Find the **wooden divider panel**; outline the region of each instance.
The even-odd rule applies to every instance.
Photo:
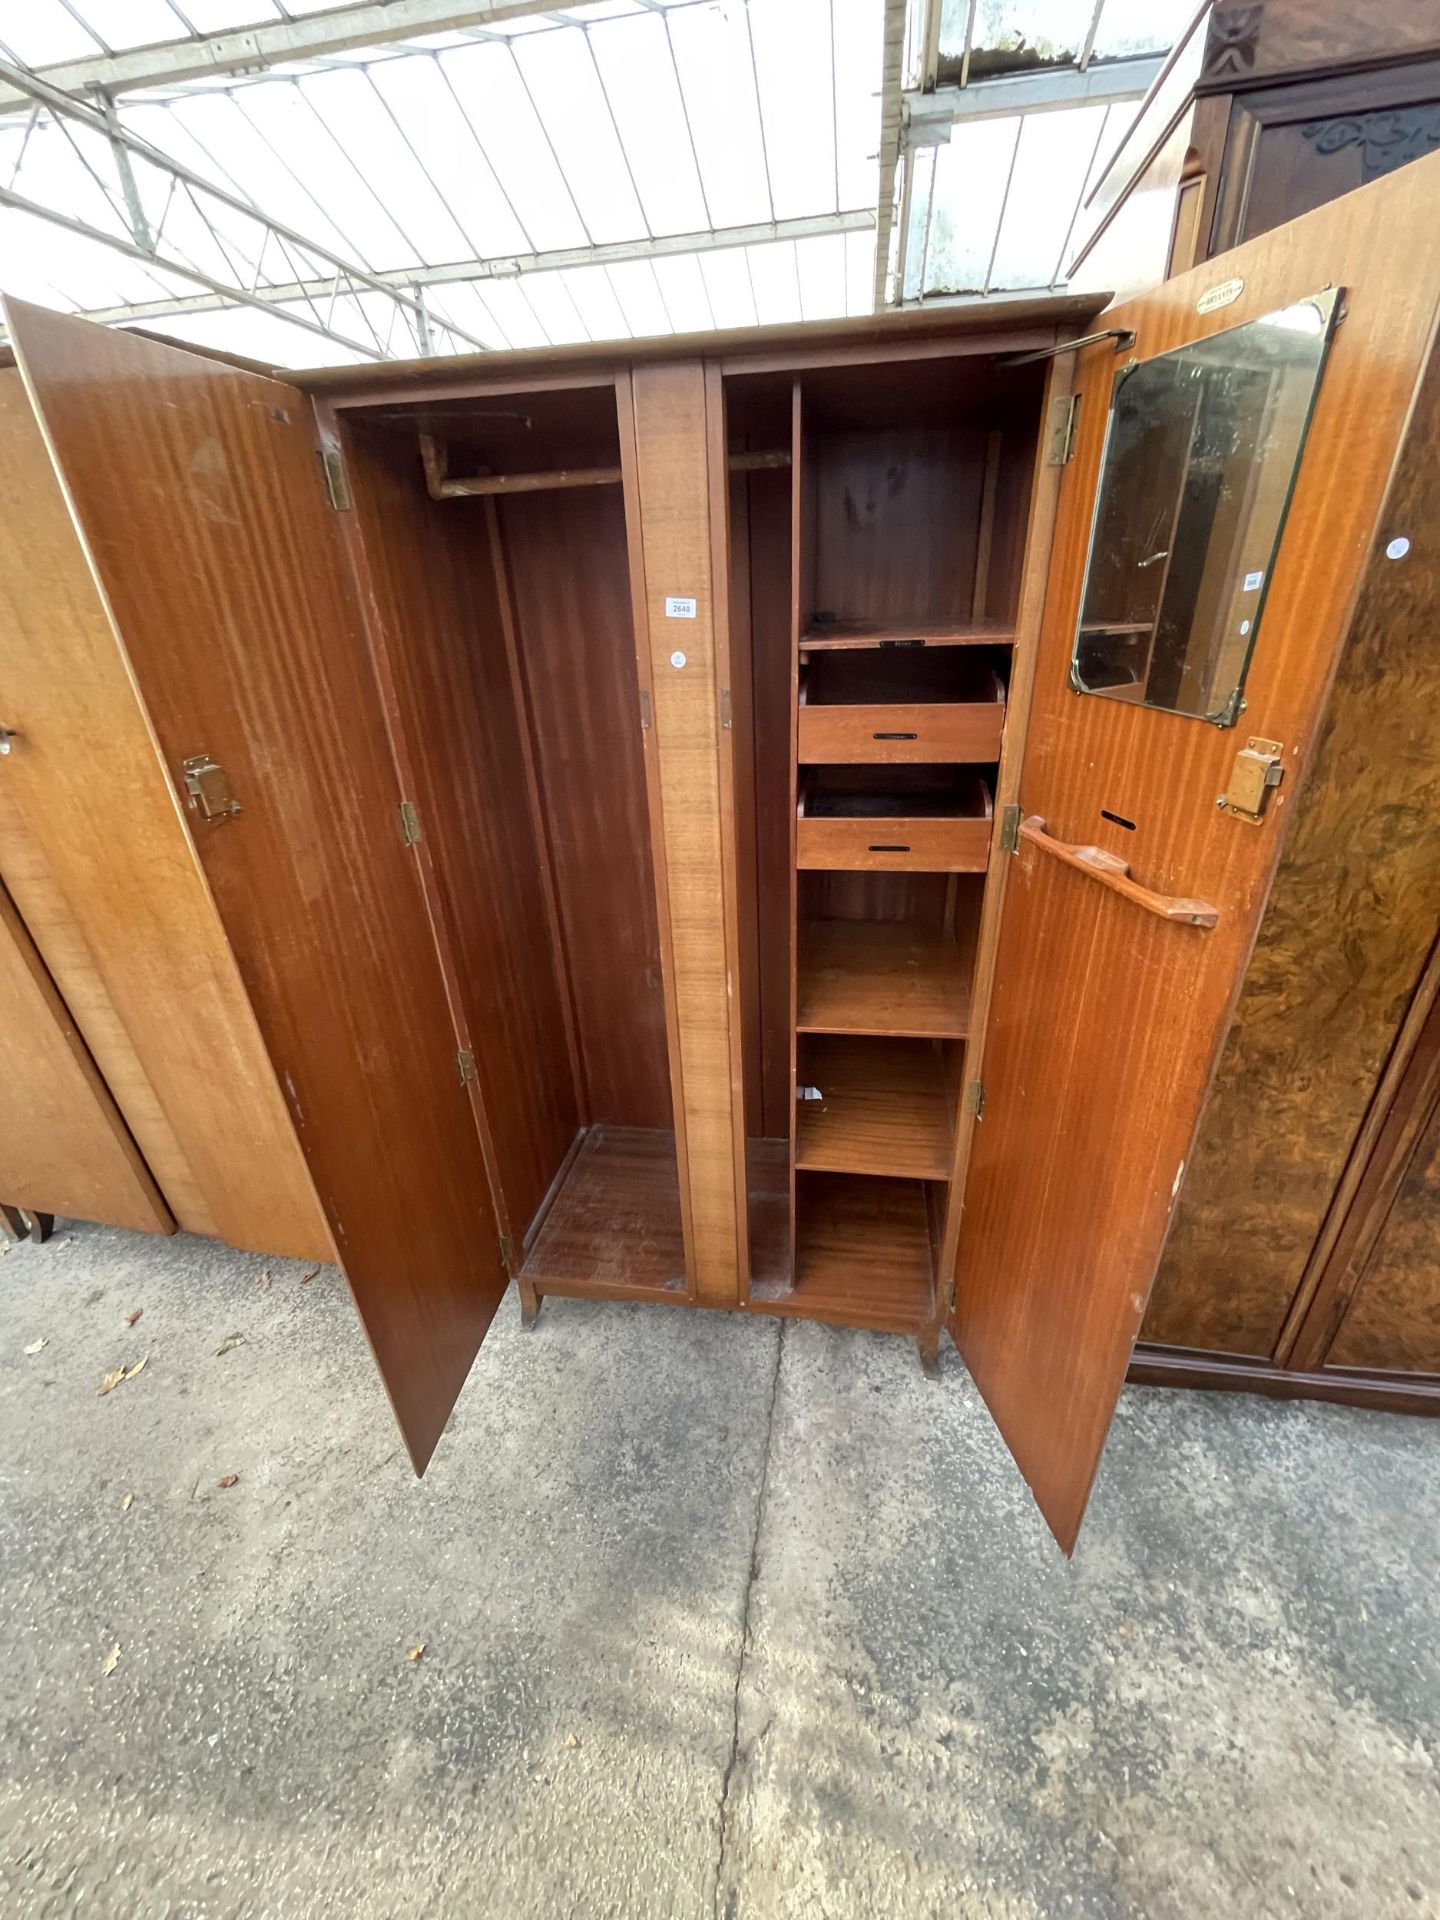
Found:
[[[715,674],[714,593],[727,583],[713,580],[704,373],[699,361],[634,368],[634,475],[643,557],[643,603],[636,606],[637,644],[648,652],[665,869],[683,1123],[682,1181],[688,1184],[691,1279],[697,1302],[714,1307],[740,1304],[735,1130],[744,1123],[733,1102],[730,985],[732,974],[723,893],[718,696]]]

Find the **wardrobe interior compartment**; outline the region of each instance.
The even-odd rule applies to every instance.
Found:
[[[983,356],[905,359],[727,381],[732,630],[736,636],[736,815],[741,844],[741,939],[753,1304],[899,1329],[922,1327],[933,1313],[964,1085],[972,983],[1008,696],[1044,371]]]
[[[488,1156],[513,1263],[531,1278],[637,1291],[686,1288],[667,1027],[614,386],[599,382],[574,387],[352,410],[345,417],[346,454],[361,547],[378,618],[381,675],[394,711],[423,844],[416,851],[433,865],[455,991],[473,1055]]]

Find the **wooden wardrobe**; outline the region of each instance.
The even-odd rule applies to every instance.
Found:
[[[1406,499],[1404,551],[1428,565],[1438,508],[1403,490],[1427,460],[1440,262],[1440,156],[1115,308],[1094,295],[1012,300],[823,326],[269,377],[14,302],[6,310],[29,397],[227,938],[412,1459],[423,1470],[510,1279],[531,1318],[547,1293],[790,1315],[913,1335],[928,1362],[948,1327],[1059,1541],[1073,1546],[1293,809],[1322,734],[1328,692],[1366,581],[1398,551],[1389,502]],[[1195,382],[1232,352],[1265,434],[1253,460],[1203,423]],[[1185,706],[1196,664],[1163,633],[1171,581],[1214,616],[1206,673],[1231,675],[1223,712]],[[1170,532],[1152,555],[1101,468],[1121,459]],[[1264,374],[1271,351],[1314,364],[1301,409]],[[1266,463],[1291,430],[1298,463]]]

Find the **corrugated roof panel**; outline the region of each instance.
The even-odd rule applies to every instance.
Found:
[[[578,311],[591,339],[602,340],[623,337],[625,332],[624,314],[607,273],[601,265],[565,270],[556,276],[563,282]]]
[[[104,48],[113,52],[170,41],[180,36],[183,30],[182,20],[164,0],[74,0],[74,11]],[[33,0],[24,0],[27,7]]]
[[[750,326],[756,324],[756,305],[747,252],[743,249],[727,249],[699,255],[699,263],[717,328],[726,329]]]
[[[758,101],[753,80],[745,15],[742,10],[708,7],[683,8],[669,15],[668,26],[699,163],[706,203],[716,227],[746,225],[772,218]]]
[[[637,336],[670,334],[676,330],[670,320],[659,284],[649,261],[634,261],[615,264],[606,269],[630,333]]]
[[[496,44],[479,44],[440,55],[445,72],[528,239],[530,249],[538,251],[576,247],[587,243],[586,229],[528,95],[516,57],[509,47]]]
[[[591,28],[587,36],[604,83],[605,93],[625,147],[650,233],[658,235],[698,231],[710,226],[710,217],[702,190],[664,20],[652,13]]]
[[[0,39],[17,60],[31,66],[92,57],[102,51],[98,39],[84,28],[76,17],[56,0],[27,0],[23,8],[7,8],[0,22]]]
[[[592,239],[598,244],[632,237],[646,232],[645,219],[633,184],[629,164],[609,112],[596,63],[585,33],[555,32],[531,37],[516,44],[515,55],[526,81],[531,98]]]
[[[745,248],[755,298],[758,323],[764,325],[798,322],[802,317],[799,282],[794,243],[782,242]]]
[[[835,146],[834,97],[828,52],[830,21],[828,0],[790,0],[789,5],[748,9],[763,118],[767,162],[775,217],[784,219],[835,207]]]
[[[459,255],[442,256],[444,260],[468,257],[490,258],[528,250],[525,235],[475,136],[474,129],[448,81],[445,63],[431,56],[419,55],[375,64],[369,70],[376,89],[398,121],[418,161],[462,229],[468,243]]]

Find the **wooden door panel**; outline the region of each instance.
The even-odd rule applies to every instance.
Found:
[[[1187,274],[1105,317],[1136,332],[1139,360],[1251,320],[1334,283],[1348,289],[1348,313],[1333,342],[1266,603],[1240,724],[1234,730],[1070,691],[1066,678],[1116,358],[1102,345],[1079,356],[1080,436],[1062,488],[1021,785],[1022,806],[1065,843],[1099,845],[1128,862],[1143,887],[1214,903],[1220,918],[1211,931],[1158,919],[1025,839],[1009,867],[985,1070],[986,1111],[975,1135],[951,1329],[1061,1545],[1073,1546],[1279,850],[1287,815],[1310,755],[1357,581],[1432,334],[1440,280],[1440,239],[1430,214],[1440,183],[1438,156]],[[1235,753],[1250,733],[1284,742],[1285,779],[1259,827],[1218,809]],[[1206,288],[1230,277],[1244,280],[1235,303],[1202,316],[1195,305]]]
[[[0,872],[180,1227],[262,1252],[318,1259],[332,1257],[323,1221],[230,947],[193,856],[146,719],[113,636],[18,369],[0,370],[0,716],[19,736],[0,768]]]
[[[415,865],[398,828],[398,782],[361,621],[320,476],[308,404],[294,388],[159,344],[12,301],[6,313],[25,377],[121,645],[146,705],[173,782],[187,757],[206,753],[224,767],[242,812],[193,829],[203,867],[245,981],[372,1348],[417,1471],[427,1462],[506,1284],[476,1130],[456,1067],[454,1032]]]
[[[0,1103],[0,1200],[9,1205],[151,1232],[174,1232],[175,1224],[7,890],[0,884],[0,1070],[5,1088]]]

